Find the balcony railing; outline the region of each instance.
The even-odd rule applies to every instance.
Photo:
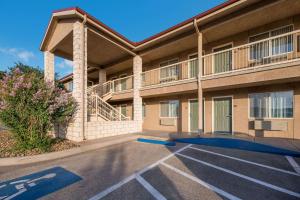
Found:
[[[129,76],[117,79],[111,81],[111,90],[113,93],[125,91],[133,89],[133,75],[132,75],[130,76]]]
[[[180,62],[152,70],[146,71],[141,74],[142,78],[142,87],[150,86],[155,85],[172,82],[196,78],[198,74],[198,60],[196,57],[195,59],[185,60],[187,61]]]
[[[99,85],[99,84],[93,86],[88,89],[88,93],[95,94],[102,96],[109,93],[115,93],[119,92],[126,91],[133,89],[133,76],[128,76],[126,77],[117,79],[105,82],[103,85]]]
[[[287,33],[261,40],[244,45],[213,53],[203,56],[203,76],[207,76],[212,75],[225,73],[233,71],[243,70],[251,68],[261,67],[276,64],[282,63],[295,60],[300,58],[299,46],[300,44],[300,31],[292,31],[294,32]]]

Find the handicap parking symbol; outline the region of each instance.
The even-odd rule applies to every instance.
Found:
[[[25,199],[37,199],[44,196],[61,189],[81,180],[81,177],[61,167],[54,167],[49,169],[28,175],[4,182],[0,182],[0,200],[9,200],[14,199],[12,200]]]

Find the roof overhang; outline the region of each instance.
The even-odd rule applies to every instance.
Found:
[[[45,34],[42,42],[40,48],[44,52],[46,49],[47,42],[51,36],[52,30],[55,26],[57,22],[61,19],[71,18],[79,20],[84,20],[85,16],[87,19],[87,23],[97,29],[102,31],[106,33],[117,41],[122,44],[124,48],[127,48],[133,51],[138,52],[146,49],[154,45],[178,35],[189,30],[193,30],[193,22],[196,18],[197,23],[208,21],[224,15],[228,12],[235,10],[252,3],[258,0],[249,1],[245,0],[229,0],[209,10],[199,14],[166,30],[154,35],[139,42],[134,42],[128,39],[127,38],[87,13],[81,9],[77,7],[70,8],[59,10],[54,11],[52,15]]]

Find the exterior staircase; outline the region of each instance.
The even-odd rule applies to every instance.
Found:
[[[130,119],[119,111],[107,102],[112,96],[112,91],[111,89],[107,87],[106,83],[102,85],[95,85],[88,88],[88,94],[87,92],[88,98],[88,115],[89,121],[125,121]]]

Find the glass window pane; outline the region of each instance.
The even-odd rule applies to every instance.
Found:
[[[286,92],[279,92],[271,93],[271,106],[272,118],[289,118],[293,117],[293,93],[292,91],[288,91]]]
[[[160,105],[160,116],[163,117],[168,117],[169,111],[169,106],[168,102],[161,102]]]
[[[179,106],[179,102],[177,101],[170,101],[170,105],[169,103],[170,108],[169,113],[169,117],[178,117]]]
[[[269,117],[269,98],[267,93],[258,93],[256,94],[251,94],[250,97],[250,117],[255,118],[265,118]]]

